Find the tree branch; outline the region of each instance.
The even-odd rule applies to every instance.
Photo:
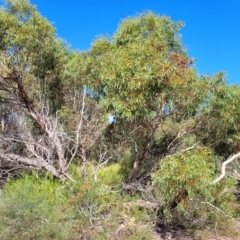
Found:
[[[63,174],[55,169],[55,167],[50,164],[46,162],[41,159],[23,157],[16,154],[9,153],[9,154],[0,153],[0,160],[2,159],[8,161],[15,162],[15,163],[27,165],[35,167],[37,169],[45,169],[54,176],[62,180],[66,180],[68,177]]]
[[[219,181],[223,179],[226,174],[226,168],[227,164],[231,163],[232,161],[240,157],[240,152],[231,156],[225,161],[223,163],[221,169],[221,175],[219,177],[214,180],[212,184],[218,183]]]

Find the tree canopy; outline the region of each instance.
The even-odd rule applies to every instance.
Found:
[[[183,24],[181,22],[173,23],[169,17],[159,17],[151,12],[142,14],[134,18],[129,18],[122,21],[114,36],[110,39],[99,38],[94,42],[90,51],[87,57],[89,63],[86,69],[88,73],[88,80],[92,89],[100,95],[102,104],[120,118],[129,119],[146,119],[153,118],[157,112],[162,111],[167,108],[179,109],[191,101],[193,105],[200,104],[202,93],[202,88],[207,84],[203,80],[199,78],[196,72],[192,66],[194,60],[189,58],[184,48],[178,35],[180,28]],[[192,99],[196,100],[193,103]]]

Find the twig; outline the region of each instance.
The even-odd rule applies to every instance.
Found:
[[[227,214],[222,210],[214,205],[208,202],[205,202],[201,201],[201,204],[206,204],[210,206],[220,212],[224,215],[232,219],[233,220],[235,219],[231,216]]]

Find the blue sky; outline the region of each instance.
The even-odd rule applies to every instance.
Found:
[[[121,20],[129,16],[133,16],[139,13],[150,10],[160,15],[169,15],[173,21],[181,21],[185,22],[185,26],[181,31],[183,43],[186,48],[189,56],[197,59],[196,67],[201,75],[208,74],[213,74],[224,70],[227,74],[227,81],[231,84],[240,84],[240,0],[110,0],[30,0],[32,3],[37,5],[37,9],[51,22],[53,23],[57,31],[57,35],[70,43],[72,49],[81,50],[85,50],[89,49],[93,40],[100,35],[112,35],[116,30]]]

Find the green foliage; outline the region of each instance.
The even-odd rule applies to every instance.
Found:
[[[201,130],[200,135],[203,139],[204,143],[213,147],[218,155],[222,155],[227,157],[231,154],[240,150],[239,141],[240,137],[239,133],[240,125],[240,90],[239,86],[229,86],[222,83],[210,99],[207,107],[203,111],[203,116],[208,119],[206,123]]]
[[[186,211],[178,217],[179,221],[180,221],[187,226],[191,226],[195,229],[205,229],[207,225],[210,228],[215,228],[217,227],[218,231],[229,234],[229,225],[235,224],[239,216],[239,203],[236,199],[234,192],[235,191],[237,182],[233,179],[226,179],[216,185],[212,186],[207,186],[211,195],[208,198],[204,196],[201,198],[196,198],[194,202],[194,200],[190,201]],[[236,232],[238,231],[232,229],[232,233]]]
[[[118,172],[119,166],[117,165],[111,168],[107,167],[99,172],[99,181],[97,182],[90,177],[86,179],[79,178],[77,182],[68,182],[64,184],[52,180],[43,175],[37,177],[35,173],[31,175],[23,174],[21,178],[7,182],[3,190],[3,195],[0,199],[0,238],[6,240],[23,239],[21,240],[34,239],[44,240],[51,239],[77,239],[83,237],[89,239],[106,239],[116,237],[120,239],[151,239],[151,212],[144,210],[133,203],[139,199],[139,196],[131,196],[127,194],[123,194],[115,187],[112,191],[110,186],[120,180]],[[115,173],[111,173],[111,182],[102,174],[113,168]]]
[[[79,178],[77,182],[67,182],[65,186],[71,206],[74,206],[77,211],[77,218],[79,223],[78,228],[80,235],[90,239],[106,239],[116,237],[120,239],[140,239],[145,236],[147,240],[150,239],[152,225],[151,218],[154,214],[150,211],[147,211],[133,204],[141,197],[136,195],[132,196],[122,192],[120,182],[122,181],[122,177],[119,173],[120,168],[119,164],[113,164],[113,165],[100,168],[97,175],[98,177],[97,182],[91,175],[91,169],[88,169],[89,173],[85,179]]]
[[[211,150],[206,148],[202,148],[192,150],[173,156],[169,156],[162,160],[160,168],[157,172],[153,174],[154,185],[157,189],[158,195],[164,202],[164,214],[168,222],[180,222],[181,224],[192,225],[196,225],[193,227],[204,227],[207,222],[213,223],[221,219],[227,218],[236,214],[237,203],[233,193],[236,186],[236,181],[234,180],[228,179],[216,185],[211,184],[215,177],[215,163],[214,156]]]
[[[103,168],[100,168],[97,173],[98,180],[102,183],[107,185],[110,186],[115,186],[121,184],[122,180],[123,182],[123,177],[121,174],[121,165],[118,163],[112,164],[107,166]]]
[[[136,167],[130,174],[130,180],[134,181],[146,164],[151,162],[146,160],[152,158],[148,155],[151,144],[154,142],[154,132],[159,125],[163,126],[165,121],[169,119],[174,123],[178,121],[181,126],[181,121],[196,116],[200,109],[203,102],[211,92],[211,79],[199,77],[192,64],[195,61],[189,58],[178,36],[182,23],[173,23],[169,17],[161,17],[155,14],[148,12],[132,18],[128,18],[122,21],[112,39],[100,38],[93,43],[91,49],[85,55],[85,68],[84,72],[89,87],[100,96],[99,101],[100,106],[116,118],[115,129],[118,128],[122,130],[122,138],[128,139],[126,145],[131,146],[129,164],[133,165],[131,160],[139,162],[140,167]],[[172,136],[165,136],[170,139]],[[151,169],[151,165],[146,168]]]
[[[120,172],[126,181],[129,175],[134,161],[134,157],[132,153],[130,152],[132,151],[127,150],[125,151],[121,154],[120,160],[119,158],[120,168]]]
[[[17,1],[13,0],[6,0],[6,5],[0,9],[0,38],[1,42],[0,49],[0,59],[4,66],[1,70],[5,76],[11,73],[13,74],[21,76],[22,83],[31,98],[35,100],[35,105],[42,98],[50,104],[51,111],[56,111],[63,103],[63,73],[64,70],[69,57],[67,48],[55,35],[55,29],[45,18],[41,16],[34,6],[31,5],[28,0],[21,0]],[[10,86],[16,87],[16,81],[12,79]],[[9,95],[12,91],[4,91]]]
[[[239,204],[236,200],[236,197],[234,193],[236,189],[238,182],[236,179],[230,178],[225,178],[225,179],[216,185],[212,190],[212,195],[214,200],[213,203],[221,209],[226,214],[235,218],[239,217],[239,212],[240,214],[239,208]],[[217,215],[224,216],[224,214],[220,213]]]
[[[76,223],[75,214],[72,207],[68,205],[67,196],[64,187],[59,183],[43,178],[37,179],[35,176],[23,175],[20,179],[7,182],[3,190],[3,196],[0,202],[0,238],[5,240],[24,239],[44,239],[42,240],[51,239],[74,239],[77,233],[72,230]]]
[[[183,211],[187,208],[190,199],[211,199],[211,194],[209,185],[213,181],[214,173],[215,168],[214,168],[212,152],[206,148],[204,149],[197,149],[178,154],[174,156],[169,156],[162,160],[160,168],[157,172],[153,174],[154,184],[158,191],[161,197],[163,197],[166,216],[167,218],[171,219],[171,212],[176,206],[179,210]]]
[[[130,44],[137,40],[146,40],[151,37],[159,39],[161,43],[167,43],[169,48],[167,49],[170,51],[181,51],[180,42],[179,40],[175,35],[180,29],[183,25],[183,22],[172,23],[169,17],[165,16],[160,18],[155,14],[151,12],[147,12],[136,17],[124,19],[121,23],[118,29],[116,34],[114,36],[114,40],[117,44],[121,46]]]
[[[129,18],[123,21],[120,25],[112,40],[98,38],[93,44],[88,56],[86,57],[88,82],[90,87],[102,96],[101,101],[102,106],[117,115],[118,119],[147,119],[152,118],[156,115],[156,111],[161,111],[171,100],[174,107],[178,108],[188,105],[189,109],[197,106],[205,93],[206,83],[199,80],[185,52],[177,35],[182,23],[174,23],[167,17],[160,17],[150,12],[138,16],[134,18]]]

